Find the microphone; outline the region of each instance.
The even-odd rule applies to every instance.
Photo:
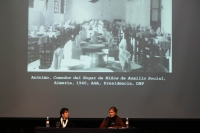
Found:
[[[106,120],[109,120],[110,119],[110,115],[109,114],[106,118]]]

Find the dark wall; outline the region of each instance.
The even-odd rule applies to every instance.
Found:
[[[131,127],[134,127],[138,128],[140,133],[199,133],[200,131],[200,119],[130,119],[129,123]],[[34,128],[38,126],[43,127],[45,127],[45,117],[44,119],[38,118],[40,119],[34,118],[13,118],[15,119],[7,118],[0,118],[0,133],[34,133]],[[103,119],[74,119],[72,118],[77,128],[98,128],[101,123]],[[50,119],[51,126],[53,126],[53,123],[55,123],[56,119],[54,118]]]

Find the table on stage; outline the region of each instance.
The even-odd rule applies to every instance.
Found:
[[[100,128],[57,128],[49,127],[51,128],[41,127],[36,127],[35,129],[35,133],[138,133],[138,129],[136,128],[120,129],[116,129]]]

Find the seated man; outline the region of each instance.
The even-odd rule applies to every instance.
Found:
[[[100,126],[100,128],[118,128],[125,127],[125,126],[122,119],[117,115],[118,108],[117,110],[117,108],[113,106],[114,107],[110,107],[109,110],[109,116],[104,119]]]
[[[69,118],[69,109],[67,108],[62,108],[60,111],[60,117],[58,121],[56,123],[56,127],[69,128],[75,128],[75,123],[74,125],[73,120],[72,122]]]

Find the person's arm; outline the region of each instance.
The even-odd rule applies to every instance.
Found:
[[[117,125],[115,126],[120,127],[125,127],[125,125],[123,121],[119,116],[117,119]]]
[[[123,121],[122,120],[121,118],[120,123],[120,127],[125,127],[125,125]]]
[[[71,128],[75,128],[76,127],[73,121],[69,120],[67,126],[65,127]]]
[[[105,118],[102,123],[101,122],[100,128],[104,128],[108,125],[105,124],[107,123],[106,118]]]

